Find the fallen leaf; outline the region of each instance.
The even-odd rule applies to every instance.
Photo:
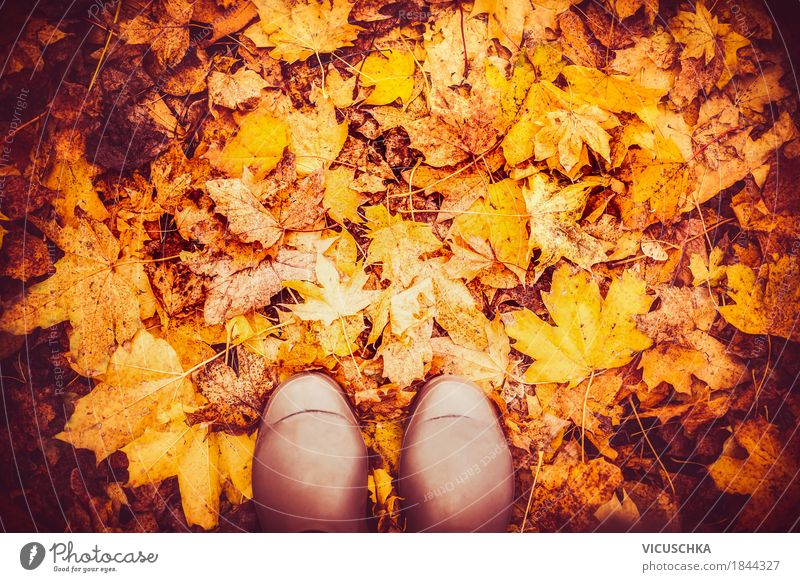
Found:
[[[359,69],[361,85],[374,88],[363,102],[368,105],[385,105],[393,102],[398,99],[403,103],[409,102],[414,86],[413,76],[416,66],[413,53],[387,50],[369,54]]]
[[[76,369],[89,376],[96,376],[104,372],[116,347],[130,340],[142,326],[141,320],[153,315],[155,303],[149,283],[143,271],[141,262],[133,258],[120,256],[119,243],[103,223],[80,219],[75,227],[68,226],[58,232],[56,242],[64,252],[64,256],[55,263],[55,275],[30,287],[26,294],[6,309],[0,318],[0,329],[16,335],[26,334],[38,327],[46,328],[62,321],[69,321],[72,326],[70,337],[71,356]]]
[[[235,136],[226,144],[224,148],[216,157],[212,158],[212,163],[222,171],[235,178],[241,177],[245,168],[251,170],[256,180],[262,179],[277,166],[290,139],[288,125],[265,110],[257,110],[242,118],[239,129]]]
[[[506,332],[515,342],[512,347],[535,359],[524,375],[528,383],[567,382],[573,387],[593,372],[625,365],[639,352],[650,346],[652,340],[636,329],[634,316],[647,312],[653,299],[647,294],[644,282],[630,271],[625,271],[621,278],[613,280],[604,299],[596,282],[585,271],[572,275],[568,266],[563,265],[554,272],[550,293],[542,293],[542,299],[555,324],[550,325],[528,310],[512,312],[506,323]]]
[[[798,443],[794,434],[783,436],[777,427],[760,418],[747,419],[736,427],[720,457],[708,467],[709,474],[722,492],[751,496],[739,518],[747,531],[757,531],[764,527],[765,522],[771,512],[776,512],[780,520],[790,519],[791,508],[800,495],[800,491],[793,477],[798,472]],[[781,516],[784,506],[789,513]]]
[[[358,34],[359,28],[348,23],[348,16],[354,4],[348,0],[252,0],[258,11],[260,21],[246,30],[245,34],[259,47],[272,48],[270,55],[274,58],[283,60],[290,63],[315,55],[332,52],[343,46],[350,46]]]

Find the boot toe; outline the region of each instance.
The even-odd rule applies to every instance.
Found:
[[[271,425],[294,414],[309,411],[318,411],[336,413],[348,417],[353,417],[351,408],[340,388],[330,377],[320,373],[305,373],[291,377],[278,387],[271,396],[263,417],[263,424]]]
[[[513,464],[510,451],[492,405],[477,386],[462,377],[442,376],[428,383],[421,391],[406,430],[401,454],[398,486],[409,531],[480,532],[504,531],[509,523],[514,496]]]
[[[252,472],[254,500],[259,521],[265,531],[280,532],[306,531],[351,532],[366,531],[367,483],[368,467],[367,452],[355,417],[344,395],[333,380],[320,374],[305,374],[289,379],[275,391],[263,416],[258,440],[255,447]]]

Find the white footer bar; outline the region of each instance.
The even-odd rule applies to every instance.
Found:
[[[516,580],[521,581],[556,580],[647,580],[800,580],[800,537],[795,535],[759,534],[457,534],[450,535],[200,534],[0,534],[0,572],[2,580],[83,580],[136,581],[149,580],[240,582],[276,580],[375,580],[379,582],[429,580]]]

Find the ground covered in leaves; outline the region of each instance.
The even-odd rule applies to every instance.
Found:
[[[5,530],[112,531],[255,530],[249,471],[259,414],[276,384],[298,371],[321,368],[340,382],[358,411],[371,457],[370,488],[377,531],[403,530],[394,483],[405,414],[420,384],[437,373],[455,373],[475,380],[498,406],[518,470],[513,531],[786,531],[798,528],[800,500],[797,378],[800,300],[797,90],[778,27],[757,2],[679,3],[655,0],[506,0],[381,2],[374,0],[99,0],[63,3],[3,7],[0,128],[4,137],[0,171],[2,422],[0,519]]]

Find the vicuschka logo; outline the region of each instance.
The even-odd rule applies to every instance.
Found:
[[[20,562],[23,568],[27,570],[32,570],[41,565],[45,557],[46,551],[43,545],[37,542],[29,542],[23,546],[20,552]]]

